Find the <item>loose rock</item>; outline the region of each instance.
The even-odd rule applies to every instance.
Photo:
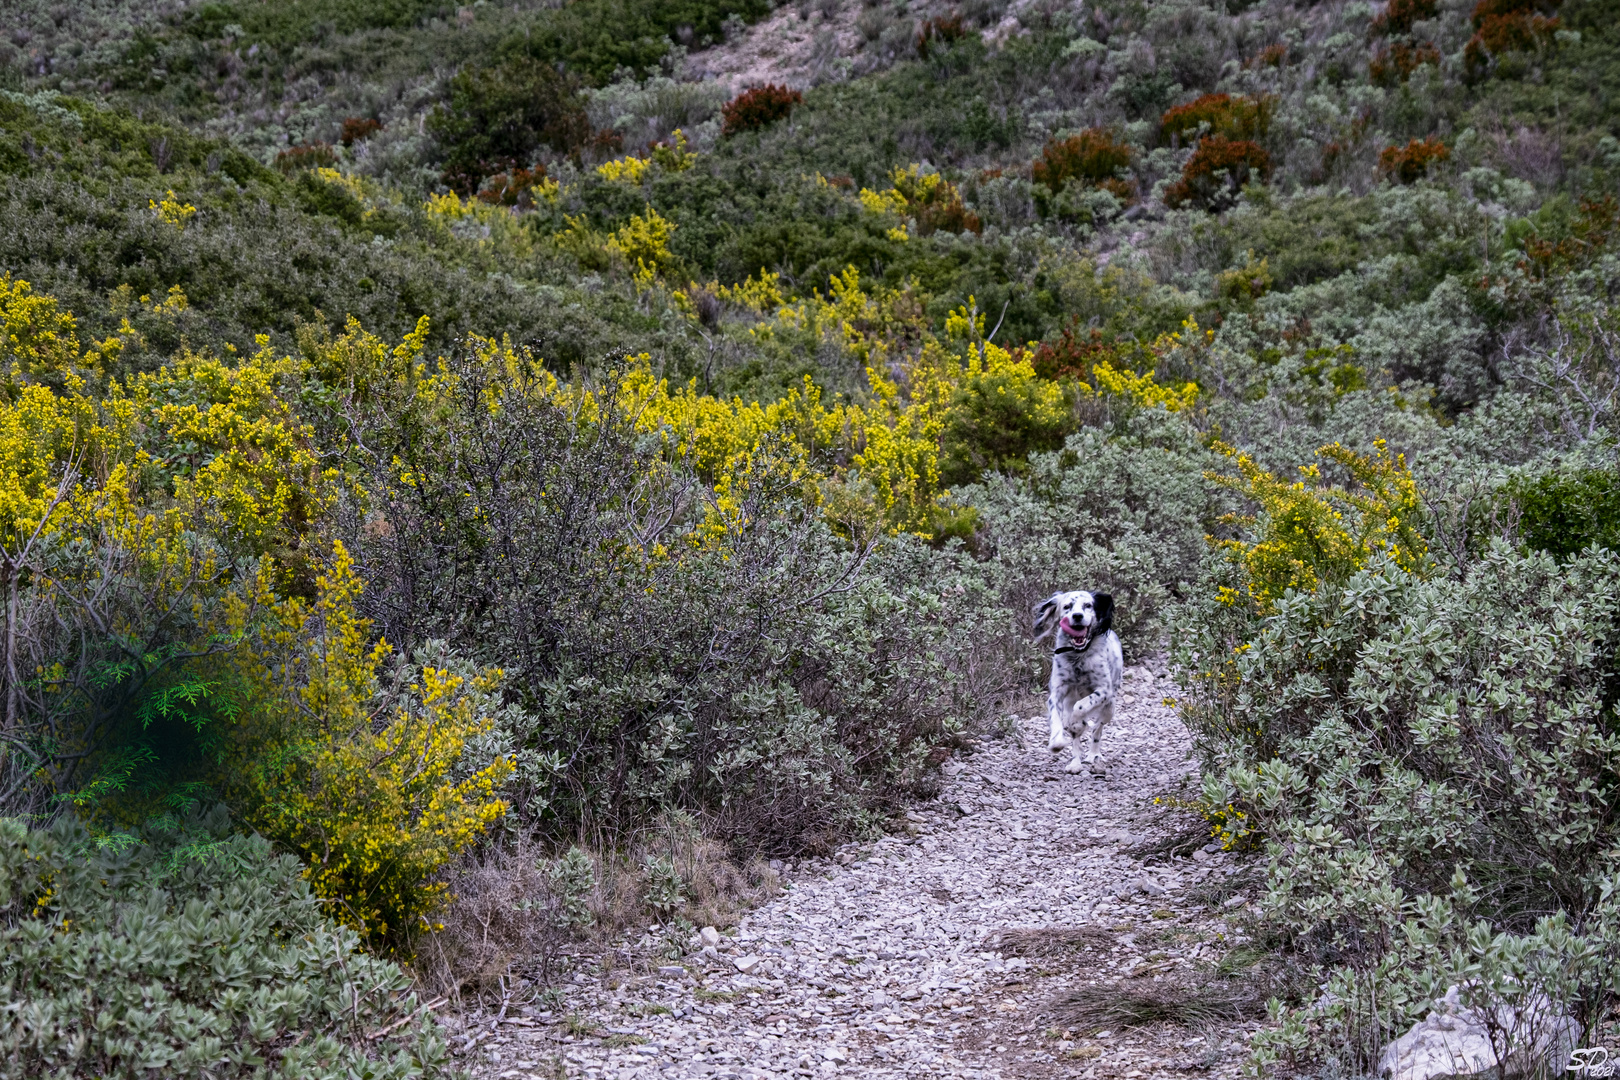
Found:
[[[1196,1075],[1211,1080],[1237,1076],[1244,1050],[1243,1032],[1189,1058],[1186,1031],[1116,1031],[1078,1039],[1047,1032],[1046,1002],[1073,982],[1125,977],[1174,978],[1210,955],[1163,945],[1163,928],[1213,920],[1205,941],[1228,927],[1181,888],[1225,863],[1226,855],[1155,864],[1149,872],[1128,853],[1159,822],[1150,800],[1167,761],[1182,761],[1190,744],[1186,729],[1158,697],[1140,693],[1102,740],[1110,779],[1072,777],[1046,749],[1045,717],[1031,709],[1015,733],[986,740],[969,758],[946,763],[940,799],[913,807],[901,823],[911,831],[783,867],[784,893],[745,918],[730,937],[704,926],[685,978],[665,977],[652,935],[627,975],[623,960],[575,972],[565,998],[536,1027],[507,1032],[503,1046],[482,1043],[465,1058],[478,1080],[555,1075],[559,1063],[572,1080],[754,1080],[838,1076],[868,1080],[1029,1080]],[[1043,945],[1027,955],[1002,946],[1005,931]]]

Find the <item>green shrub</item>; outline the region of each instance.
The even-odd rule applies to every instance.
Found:
[[[11,1080],[174,1077],[410,1078],[451,1076],[446,1045],[397,965],[365,955],[355,934],[325,920],[295,858],[273,855],[264,840],[231,834],[222,811],[185,828],[101,847],[70,819],[32,830],[16,819],[0,819],[0,951],[6,956],[0,989],[0,1076]]]
[[[735,17],[751,23],[772,10],[767,0],[586,0],[551,11],[505,43],[504,50],[524,53],[578,75],[593,85],[604,85],[622,68],[642,75],[656,69],[673,43],[696,48],[723,40],[725,20]]]
[[[614,375],[602,378],[589,409],[556,388],[531,358],[480,347],[449,359],[435,390],[402,385],[363,414],[364,442],[377,452],[367,486],[386,530],[367,530],[349,542],[372,576],[364,600],[385,639],[410,649],[430,639],[451,640],[477,662],[500,663],[515,711],[500,722],[517,750],[512,812],[535,829],[566,838],[588,821],[627,830],[673,808],[703,813],[742,851],[821,850],[935,780],[927,754],[967,722],[976,721],[1020,672],[972,660],[973,652],[1006,651],[1011,630],[971,561],[901,535],[871,553],[842,541],[805,502],[792,448],[767,444],[712,491],[660,452],[657,432],[639,432]]]
[[[1188,592],[1199,579],[1206,533],[1214,528],[1220,499],[1202,477],[1216,457],[1198,444],[1191,426],[1177,415],[1154,409],[1129,419],[1112,432],[1089,428],[1070,436],[1061,450],[1031,455],[1025,475],[989,478],[956,494],[976,511],[979,530],[974,543],[988,561],[992,578],[1002,583],[1007,608],[1021,613],[1055,589],[1082,588],[1109,592],[1116,597],[1116,626],[1128,657],[1150,656],[1163,645],[1171,597]]]
[[[1560,559],[1567,559],[1594,545],[1612,550],[1620,549],[1620,473],[1611,467],[1548,472],[1539,476],[1510,482],[1506,490],[1516,504],[1520,534],[1525,544],[1532,550],[1546,552]]]
[[[449,81],[448,99],[429,116],[427,128],[438,140],[444,156],[445,182],[463,195],[476,192],[485,177],[529,166],[542,146],[564,154],[583,144],[591,133],[584,105],[574,86],[552,66],[521,55],[494,67],[466,67]]]
[[[1513,1005],[1544,992],[1589,1025],[1620,971],[1612,855],[1620,833],[1608,809],[1620,755],[1612,688],[1620,667],[1620,559],[1608,551],[1578,556],[1562,567],[1545,554],[1521,555],[1498,543],[1459,579],[1425,578],[1379,558],[1338,585],[1288,593],[1269,618],[1221,615],[1219,602],[1201,598],[1180,647],[1188,717],[1205,758],[1205,800],[1243,809],[1247,828],[1266,838],[1269,867],[1266,919],[1312,965],[1311,982],[1326,983],[1327,994],[1290,1016],[1259,1057],[1339,1055],[1364,1068],[1383,1042],[1405,1031],[1449,985],[1469,982],[1475,1003]]]
[[[986,472],[1022,472],[1031,453],[1057,449],[1076,424],[1068,401],[1054,391],[1050,383],[1007,371],[984,371],[968,375],[954,393],[946,426],[941,435],[940,482],[950,488],[970,483]]]

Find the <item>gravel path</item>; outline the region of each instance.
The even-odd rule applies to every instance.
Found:
[[[479,1078],[751,1078],[801,1076],[1001,1078],[1235,1076],[1248,1024],[1198,1031],[1164,1025],[1100,1032],[1050,1006],[1066,991],[1119,979],[1186,981],[1211,965],[1235,938],[1221,915],[1241,907],[1241,896],[1216,905],[1238,868],[1221,853],[1139,860],[1126,852],[1165,830],[1152,797],[1196,780],[1187,733],[1163,699],[1173,688],[1160,672],[1129,669],[1123,707],[1103,740],[1109,775],[1103,780],[1064,775],[1061,758],[1046,751],[1044,716],[1027,716],[970,756],[948,762],[940,799],[908,814],[906,831],[838,852],[836,858],[785,866],[786,890],[725,935],[706,927],[682,961],[649,959],[635,976],[578,971],[558,1009],[515,1011],[500,1023],[475,1022],[487,1035],[468,1061]],[[638,944],[649,958],[655,943],[650,934]]]

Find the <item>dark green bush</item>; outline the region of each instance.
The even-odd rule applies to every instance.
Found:
[[[450,80],[448,99],[431,114],[426,126],[439,142],[443,154],[445,182],[464,196],[476,192],[485,177],[530,166],[542,146],[564,154],[583,144],[591,133],[583,103],[571,82],[551,65],[520,55],[493,67],[465,68]]]
[[[1514,480],[1506,489],[1518,508],[1520,536],[1529,548],[1567,559],[1593,546],[1620,550],[1620,473],[1612,468],[1587,468],[1579,470],[1550,472],[1534,478]]]
[[[231,835],[223,811],[180,828],[152,833],[145,843],[126,833],[99,843],[69,819],[35,830],[14,819],[0,819],[0,954],[5,957],[0,988],[0,1076],[9,1080],[176,1077],[415,1078],[450,1076],[447,1047],[397,965],[366,955],[356,934],[325,919],[294,857],[273,855],[262,838]]]
[[[1128,657],[1149,656],[1163,647],[1171,598],[1187,593],[1199,581],[1206,534],[1214,527],[1220,500],[1202,478],[1215,456],[1198,444],[1194,430],[1179,416],[1156,410],[1130,418],[1109,431],[1092,428],[1071,435],[1058,451],[1031,454],[1023,476],[986,477],[981,484],[957,493],[976,512],[979,530],[975,543],[990,565],[1011,610],[1023,612],[1055,589],[1083,588],[1109,592],[1116,597],[1116,626]]]

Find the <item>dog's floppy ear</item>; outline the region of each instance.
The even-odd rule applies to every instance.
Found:
[[[1094,594],[1094,608],[1096,623],[1092,631],[1092,639],[1100,638],[1107,634],[1111,628],[1114,612],[1114,603],[1111,594]]]
[[[1034,640],[1038,642],[1050,636],[1055,630],[1058,619],[1058,604],[1062,594],[1056,593],[1034,607],[1033,612],[1033,624]]]

